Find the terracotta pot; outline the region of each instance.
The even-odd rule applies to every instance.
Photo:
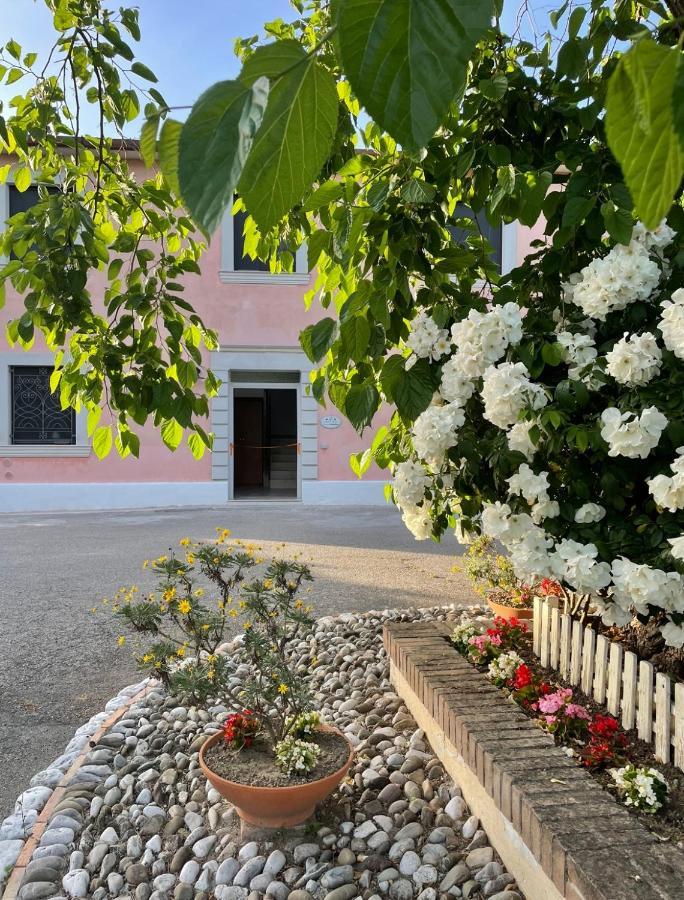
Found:
[[[529,608],[511,606],[499,603],[487,598],[487,604],[494,614],[508,621],[514,618],[521,620],[531,620],[533,617],[533,609]]]
[[[317,805],[332,793],[345,776],[353,760],[353,750],[350,744],[348,758],[342,767],[335,772],[321,779],[308,783],[279,787],[264,787],[237,783],[223,778],[212,771],[206,763],[206,751],[224,737],[221,731],[210,737],[202,746],[199,753],[200,766],[214,788],[224,797],[234,805],[241,819],[250,824],[270,828],[290,827],[301,824],[312,816]],[[319,730],[343,735],[337,728],[324,725]]]

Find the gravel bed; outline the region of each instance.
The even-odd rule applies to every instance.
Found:
[[[370,612],[319,619],[312,638],[299,641],[293,649],[294,663],[309,681],[322,717],[341,728],[356,748],[356,757],[347,780],[319,813],[314,824],[278,835],[249,835],[242,841],[237,812],[210,787],[198,766],[198,751],[206,735],[216,731],[229,711],[221,704],[205,710],[184,706],[156,689],[130,708],[89,753],[54,812],[27,868],[18,900],[129,897],[138,900],[334,900],[437,900],[486,897],[495,900],[522,900],[512,876],[506,872],[478,822],[391,685],[380,633],[386,620],[455,619],[481,609],[439,608],[425,610]],[[50,788],[41,782],[16,801],[28,812],[43,807]],[[236,682],[246,673],[236,640],[224,648],[232,658]]]

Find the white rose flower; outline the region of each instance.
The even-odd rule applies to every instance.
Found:
[[[496,366],[490,366],[485,370],[483,378],[482,396],[484,403],[484,417],[499,428],[507,429],[517,422],[520,414],[525,408],[540,409],[548,403],[548,398],[543,388],[529,381],[529,372],[523,363],[504,362]]]
[[[654,405],[644,410],[640,416],[630,412],[622,413],[616,408],[610,407],[601,414],[603,425],[601,436],[609,445],[608,455],[612,457],[621,455],[626,457],[645,459],[658,443],[662,433],[669,421]]]
[[[593,340],[589,335],[581,333],[572,333],[568,331],[561,331],[556,337],[563,350],[563,359],[568,365],[568,377],[572,380],[589,380],[581,377],[581,373],[584,368],[594,362],[597,357],[597,351]]]
[[[675,230],[671,229],[664,218],[656,229],[648,231],[641,221],[636,223],[633,230],[632,238],[642,243],[648,249],[655,249],[660,250],[664,249],[671,244],[676,234]]]
[[[480,377],[488,366],[500,360],[508,348],[519,343],[522,338],[523,311],[517,304],[510,302],[501,306],[495,306],[485,314],[472,308],[467,317],[452,326],[451,333],[456,352],[452,358],[454,367],[468,378]]]
[[[670,551],[672,557],[678,560],[684,560],[684,535],[678,536],[680,537],[668,539],[668,543],[670,544],[672,549]]]
[[[555,579],[559,577],[556,559],[552,552],[553,546],[553,540],[538,526],[530,522],[530,526],[520,539],[509,545],[510,556],[516,575],[523,580],[530,581],[540,578],[550,578]]]
[[[673,512],[684,507],[684,446],[677,449],[679,455],[671,465],[672,477],[660,474],[647,481],[650,492],[658,506]]]
[[[606,512],[605,508],[598,504],[589,502],[585,504],[576,510],[574,519],[576,523],[584,524],[597,522],[604,518]]]
[[[471,397],[475,389],[473,381],[461,371],[459,360],[456,355],[445,362],[441,375],[440,394],[445,401],[463,407]]]
[[[509,493],[514,494],[521,495],[529,504],[533,504],[538,501],[548,499],[548,482],[549,472],[542,472],[535,474],[528,464],[524,463],[519,468],[517,473],[507,479],[509,486]]]
[[[630,386],[645,385],[659,373],[662,360],[662,354],[652,333],[647,332],[640,335],[625,335],[606,356],[607,366],[607,371],[617,382]]]
[[[558,502],[547,498],[540,500],[532,506],[531,515],[532,519],[536,524],[540,524],[544,520],[548,518],[556,518],[560,513],[560,507]]]
[[[566,539],[556,544],[557,567],[562,571],[562,578],[573,588],[581,593],[595,593],[609,585],[611,580],[611,566],[605,562],[597,562],[598,550],[594,544],[581,544],[573,540]]]
[[[622,556],[612,562],[612,598],[622,609],[627,610],[633,607],[639,613],[646,613],[649,606],[657,607],[670,612],[684,612],[684,583],[678,572],[668,572],[642,564],[637,564]]]
[[[439,327],[426,310],[420,310],[410,324],[411,331],[406,341],[407,346],[420,358],[430,358],[436,361],[443,355],[449,352],[450,348],[447,331]]]
[[[663,312],[658,327],[662,334],[665,346],[680,359],[684,359],[684,288],[678,288],[671,296],[671,300],[665,301],[661,305]]]
[[[432,534],[432,521],[430,513],[431,508],[429,503],[425,503],[421,506],[407,507],[402,510],[402,520],[411,533],[414,535],[415,539],[420,541],[428,539]]]
[[[684,625],[677,625],[673,622],[668,620],[666,624],[660,629],[667,646],[673,647],[680,650],[684,645]]]
[[[531,461],[537,449],[537,445],[530,439],[530,430],[537,424],[533,421],[524,421],[522,422],[516,422],[507,433],[507,442],[510,450],[519,452],[525,455],[529,462]]]

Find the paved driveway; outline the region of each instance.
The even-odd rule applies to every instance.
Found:
[[[161,554],[185,535],[197,539],[214,537],[216,525],[230,527],[234,536],[256,541],[269,553],[281,541],[310,561],[315,575],[314,594],[317,615],[382,608],[473,600],[462,578],[449,572],[459,547],[451,536],[441,544],[415,542],[392,507],[306,507],[293,503],[237,503],[225,508],[0,516],[0,821],[33,774],[59,754],[78,726],[103,707],[106,701],[124,686],[139,679],[128,650],[116,647],[117,625],[105,615],[88,612],[103,597],[110,597],[121,583],[145,584],[139,567],[143,559]]]

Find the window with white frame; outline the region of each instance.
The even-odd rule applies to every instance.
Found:
[[[466,218],[472,220],[477,226],[477,232],[454,225],[448,228],[455,243],[464,245],[469,235],[480,235],[488,241],[492,248],[491,259],[501,271],[503,267],[503,242],[505,225],[493,226],[489,223],[483,210],[475,213],[465,205],[459,204],[455,208],[454,218]]]
[[[247,214],[242,210],[234,212],[230,209],[224,214],[221,231],[221,261],[220,280],[225,283],[293,284],[307,285],[309,280],[306,245],[296,250],[294,272],[271,272],[269,264],[258,259],[253,259],[244,251],[244,227]]]

